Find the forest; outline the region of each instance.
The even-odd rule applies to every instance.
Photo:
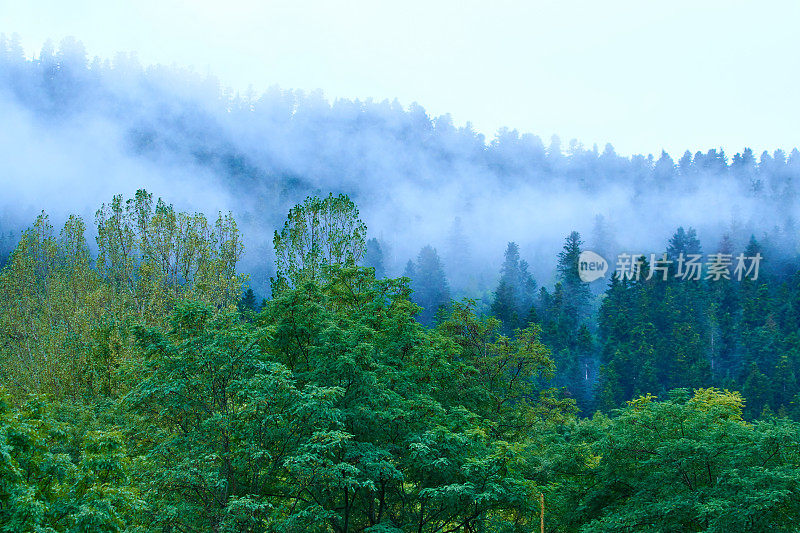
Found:
[[[140,189],[130,200],[118,194],[96,212],[97,257],[88,250],[84,220],[72,215],[57,233],[44,212],[24,233],[0,274],[0,376],[2,380],[0,525],[8,531],[531,531],[542,519],[541,497],[546,502],[548,531],[790,531],[800,518],[800,425],[797,421],[794,338],[796,279],[716,287],[690,282],[634,283],[613,279],[599,309],[597,335],[585,323],[592,294],[576,275],[580,236],[571,233],[558,260],[561,280],[551,292],[543,289],[525,316],[517,311],[533,299],[533,284],[511,243],[490,315],[478,313],[473,300],[449,301],[432,316],[413,301],[441,296],[444,277],[434,249],[422,250],[411,279],[378,277],[374,266],[359,266],[371,248],[356,206],[347,196],[310,197],[290,210],[283,228],[273,236],[277,262],[271,297],[259,304],[236,268],[244,246],[234,217],[221,213],[216,221],[182,211]],[[580,413],[590,396],[583,368],[594,349],[600,350],[599,410]],[[696,245],[689,231],[672,238],[669,252]],[[717,353],[703,345],[705,328],[716,328]]]
[[[74,39],[27,60],[14,38],[0,40],[0,174],[4,191],[0,221],[0,531],[487,532],[578,531],[797,531],[800,527],[800,263],[796,226],[800,152],[737,152],[730,161],[723,151],[626,157],[554,138],[547,147],[535,136],[502,129],[491,141],[446,117],[430,118],[420,106],[336,100],[275,89],[263,95],[230,94],[208,79],[171,67],[142,69],[131,57],[90,61]],[[720,276],[681,277],[679,260],[700,255],[763,257],[758,271],[737,279],[731,263]],[[620,252],[637,256],[641,277],[609,275],[589,284],[578,269],[584,251],[600,253],[613,267]],[[650,253],[671,262],[660,276]]]

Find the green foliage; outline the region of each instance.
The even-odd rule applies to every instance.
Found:
[[[542,340],[552,350],[557,370],[551,385],[565,388],[576,401],[581,409],[588,412],[594,404],[595,389],[593,390],[597,372],[596,356],[594,335],[587,325],[586,319],[593,304],[588,285],[579,278],[578,265],[582,242],[578,232],[572,232],[567,237],[557,263],[558,280],[551,293],[542,286],[538,300],[528,315],[528,320],[542,323]]]
[[[287,219],[280,233],[276,231],[273,240],[276,256],[277,278],[274,282],[278,288],[288,285],[297,285],[306,279],[315,280],[322,279],[326,268],[338,265],[353,266],[359,263],[364,255],[366,244],[366,225],[358,218],[359,214],[356,205],[345,195],[334,196],[330,194],[325,198],[310,196],[302,203],[290,209]]]
[[[0,380],[11,392],[22,394],[33,391],[57,397],[85,398],[116,394],[127,386],[119,373],[130,361],[129,327],[135,323],[162,324],[178,301],[189,299],[202,300],[220,308],[231,308],[240,297],[244,278],[236,273],[236,264],[243,250],[236,224],[231,216],[221,214],[212,229],[202,214],[176,213],[172,206],[159,200],[153,209],[151,194],[140,189],[134,199],[125,201],[120,195],[97,212],[97,240],[99,251],[96,270],[84,236],[85,226],[80,217],[70,216],[57,237],[46,213],[42,213],[24,234],[0,275]]]
[[[536,340],[537,330],[522,332],[517,339],[477,339],[478,345],[445,332],[455,327],[455,316],[441,332],[424,330],[413,318],[417,308],[408,301],[409,287],[401,280],[375,280],[370,269],[334,269],[325,285],[305,281],[301,286],[285,290],[269,302],[255,325],[201,304],[188,303],[177,307],[167,334],[156,328],[136,328],[137,346],[146,353],[141,371],[146,377],[124,400],[130,437],[142,458],[138,480],[154,498],[147,523],[165,528],[264,531],[277,529],[350,531],[405,530],[435,531],[455,527],[483,527],[512,531],[523,530],[533,519],[535,485],[525,478],[525,443],[511,444],[498,437],[525,434],[524,415],[532,416],[529,376],[553,370],[545,348]],[[464,306],[457,319],[491,336],[498,322],[483,324]],[[463,398],[466,383],[473,390]],[[464,372],[466,381],[452,380]]]
[[[796,274],[781,281],[772,276],[767,268],[756,280],[684,280],[654,275],[651,279],[627,280],[612,279],[603,299],[598,316],[601,370],[598,391],[598,406],[607,409],[618,407],[625,401],[644,393],[663,395],[672,388],[726,387],[741,390],[747,399],[744,416],[752,420],[768,409],[799,417],[796,378],[800,369],[797,346],[798,307],[797,299],[800,277]],[[679,229],[669,243],[667,255],[671,258],[701,251],[694,230]],[[744,253],[752,257],[760,251],[760,246],[752,237]],[[724,238],[718,249],[730,253],[732,244]],[[643,265],[645,275],[650,265]]]
[[[568,237],[559,262],[559,282],[529,307],[534,285],[515,247],[510,245],[491,317],[479,315],[474,301],[450,302],[447,281],[436,251],[427,246],[407,269],[410,279],[376,278],[377,241],[370,240],[371,266],[358,268],[367,231],[347,197],[311,199],[293,209],[283,232],[275,236],[280,271],[273,298],[260,306],[236,270],[242,242],[231,216],[220,216],[213,229],[202,215],[180,213],[141,190],[128,202],[118,195],[97,214],[99,254],[95,270],[80,218],[70,217],[57,237],[45,214],[25,233],[0,274],[0,503],[0,531],[134,531],[529,532],[539,527],[539,494],[545,497],[548,531],[788,531],[800,524],[800,427],[784,415],[797,415],[800,338],[800,275],[778,283],[768,277],[735,285],[613,279],[600,306],[597,332],[586,318],[592,299],[575,271],[582,241],[576,232]],[[577,409],[591,407],[591,364],[598,351],[603,364],[597,396],[610,413],[576,420]],[[678,233],[670,243],[670,255],[700,249],[692,230]],[[737,381],[747,398],[712,385]]]
[[[560,451],[552,463],[555,470],[570,472],[560,480],[562,493],[559,497],[565,529],[585,531],[793,531],[800,516],[800,473],[796,467],[800,454],[800,426],[784,419],[765,420],[751,426],[741,419],[743,401],[738,394],[716,389],[699,389],[689,398],[686,389],[676,392],[670,400],[659,402],[652,396],[643,396],[631,402],[611,419],[602,416],[579,422],[559,439]]]
[[[126,455],[122,436],[111,428],[76,435],[77,441],[70,442],[70,426],[55,419],[49,405],[42,399],[32,398],[17,407],[0,391],[0,531],[8,532],[59,531],[75,532],[102,531],[109,532],[132,531],[133,520],[144,504],[137,490],[130,483],[129,473],[132,464]],[[74,455],[69,453],[72,447]]]
[[[110,283],[120,304],[132,309],[135,315],[142,318],[167,316],[176,301],[185,298],[207,301],[221,307],[234,305],[241,294],[243,278],[236,273],[236,265],[243,252],[242,238],[231,214],[220,214],[213,227],[202,213],[176,212],[172,206],[159,199],[154,208],[152,204],[152,195],[140,189],[133,199],[125,200],[121,195],[115,196],[110,204],[102,206],[96,215],[99,253],[97,262],[100,275]]]
[[[102,292],[100,277],[92,268],[88,248],[84,239],[84,224],[77,216],[69,218],[60,234],[57,238],[46,214],[42,213],[31,228],[26,230],[4,269],[0,273],[0,303],[4,311],[0,314],[0,379],[7,387],[21,391],[46,391],[56,396],[70,395],[87,386],[90,378],[86,370],[92,347],[92,334],[96,324],[104,322],[108,316],[108,300]]]
[[[129,434],[144,459],[137,475],[150,494],[157,495],[148,523],[165,529],[230,528],[245,521],[260,523],[279,512],[292,493],[279,480],[287,474],[284,464],[300,439],[310,437],[311,428],[329,425],[325,406],[338,391],[311,387],[300,390],[296,387],[288,370],[282,365],[268,361],[261,353],[258,339],[266,333],[247,322],[240,322],[234,313],[216,313],[210,305],[189,302],[178,307],[171,320],[169,333],[140,327],[135,330],[136,344],[145,354],[141,373],[147,377],[123,399],[123,406],[131,415]],[[255,523],[250,530],[259,530]]]

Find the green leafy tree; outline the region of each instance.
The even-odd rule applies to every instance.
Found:
[[[324,276],[325,268],[338,265],[351,266],[361,263],[366,247],[366,225],[360,220],[357,206],[345,195],[334,196],[330,194],[325,198],[310,196],[302,203],[290,209],[287,219],[281,231],[275,232],[273,240],[276,254],[277,272],[276,286],[295,285],[306,279],[317,280]]]
[[[5,268],[0,273],[0,301],[4,309],[0,316],[0,346],[3,356],[0,360],[0,374],[6,386],[21,393],[46,392],[58,397],[74,395],[86,385],[91,369],[87,360],[91,347],[91,336],[95,324],[104,320],[107,314],[104,308],[108,301],[102,294],[99,275],[91,268],[91,260],[84,236],[84,224],[78,217],[70,217],[57,238],[46,214],[42,213],[31,228],[25,231]]]
[[[152,513],[146,519],[151,525],[167,529],[222,529],[249,522],[255,530],[263,530],[267,521],[284,519],[296,497],[293,487],[281,483],[282,477],[289,475],[284,464],[300,443],[308,440],[315,428],[320,431],[330,424],[329,404],[339,391],[315,387],[298,390],[288,370],[282,365],[269,361],[260,350],[261,330],[246,322],[238,322],[235,313],[218,313],[207,304],[188,302],[177,307],[172,317],[168,334],[157,328],[136,328],[135,333],[137,346],[145,355],[141,372],[146,377],[124,399],[123,404],[130,415],[128,430],[137,450],[147,460],[138,472],[139,482],[154,496]]]
[[[697,389],[693,395],[683,389],[673,391],[669,400],[659,402],[649,395],[635,399],[611,419],[602,416],[576,423],[561,443],[553,442],[554,449],[562,450],[552,464],[554,470],[571,472],[561,480],[562,494],[557,496],[564,529],[587,531],[786,531],[793,530],[800,515],[800,479],[795,464],[799,457],[797,423],[775,419],[751,425],[742,420],[743,400],[739,394],[715,389]]]
[[[132,466],[127,456],[122,436],[112,429],[89,431],[81,434],[65,422],[56,419],[51,406],[41,398],[30,398],[18,405],[0,389],[0,519],[0,532],[37,531],[67,531],[72,532],[95,531],[119,532],[134,530],[137,515],[145,505],[129,476]]]

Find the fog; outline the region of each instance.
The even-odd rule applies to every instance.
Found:
[[[400,275],[407,260],[429,243],[439,250],[456,293],[480,296],[492,291],[507,242],[516,241],[540,285],[553,283],[556,255],[569,231],[579,230],[587,247],[605,254],[661,252],[678,225],[695,227],[706,251],[713,251],[724,234],[729,234],[740,251],[751,234],[764,241],[776,260],[796,257],[797,188],[800,183],[800,152],[753,155],[748,149],[732,157],[712,148],[704,153],[618,156],[612,146],[589,147],[505,129],[489,140],[468,125],[456,127],[448,116],[430,117],[421,105],[385,101],[327,100],[322,93],[275,88],[233,95],[220,80],[177,67],[141,67],[133,56],[120,55],[112,60],[87,58],[79,41],[67,40],[56,49],[48,46],[29,61],[14,38],[0,39],[0,231],[20,230],[44,209],[57,221],[74,212],[83,216],[91,228],[95,210],[115,194],[131,195],[142,187],[182,209],[207,212],[233,210],[246,238],[245,269],[262,295],[272,271],[271,233],[281,225],[289,208],[311,193],[346,192],[357,202],[371,235],[383,242],[389,275]]]

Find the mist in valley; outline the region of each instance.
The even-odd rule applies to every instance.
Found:
[[[272,233],[281,226],[289,208],[310,194],[346,193],[357,203],[370,235],[380,242],[386,275],[399,276],[424,245],[432,245],[441,257],[453,295],[491,299],[508,241],[515,241],[539,286],[552,286],[556,276],[556,257],[570,231],[580,231],[585,247],[601,253],[613,264],[615,253],[661,253],[678,226],[695,227],[705,252],[714,252],[726,233],[740,252],[752,234],[762,241],[768,263],[775,269],[797,257],[797,194],[800,181],[800,152],[755,154],[747,148],[733,155],[714,148],[693,154],[618,155],[610,144],[599,148],[504,128],[488,139],[468,125],[456,126],[448,115],[431,117],[420,104],[391,101],[327,100],[321,91],[310,92],[272,87],[263,92],[232,93],[223,81],[178,67],[141,66],[132,55],[88,59],[81,43],[73,38],[35,53],[30,60],[13,36],[0,39],[0,230],[18,234],[43,209],[58,223],[71,213],[81,214],[91,229],[95,211],[117,193],[130,197],[141,187],[187,211],[233,211],[245,236],[246,253],[242,265],[258,295],[268,296],[268,278],[274,274]]]

